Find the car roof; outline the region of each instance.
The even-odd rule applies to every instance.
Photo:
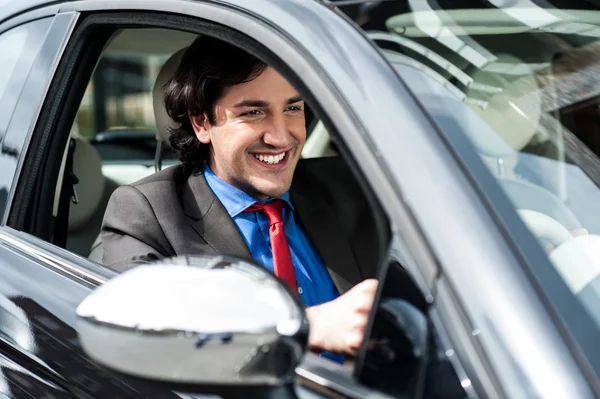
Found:
[[[56,1],[48,0],[23,0],[19,1],[11,0],[0,0],[0,23],[4,22],[8,18],[34,8],[42,7],[46,5],[56,4]],[[64,2],[71,1],[69,0],[64,0]]]
[[[32,9],[39,8],[44,6],[57,5],[57,4],[70,2],[76,0],[64,0],[60,1],[54,0],[19,0],[21,1],[13,0],[0,0],[0,23],[1,23],[13,16],[24,12]],[[314,0],[317,1],[324,2],[328,2],[332,0]],[[228,2],[228,0],[219,0],[223,2]]]

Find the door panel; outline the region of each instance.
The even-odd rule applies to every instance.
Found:
[[[91,288],[85,286],[70,277],[62,275],[46,267],[37,259],[32,251],[18,249],[7,241],[0,232],[0,273],[3,277],[0,282],[0,347],[3,353],[9,354],[11,360],[44,380],[49,380],[52,385],[67,387],[72,390],[85,392],[93,397],[144,397],[134,390],[93,363],[86,357],[80,347],[75,329],[75,310],[79,303],[91,292]]]
[[[20,364],[13,361],[4,355],[0,355],[0,395],[3,394],[10,398],[29,398],[34,399],[38,398],[53,399],[73,398],[75,397],[63,388],[40,376],[34,373]]]

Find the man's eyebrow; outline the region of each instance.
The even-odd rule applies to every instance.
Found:
[[[269,106],[269,102],[262,100],[244,100],[235,104],[234,107],[238,108],[245,107],[267,107]],[[290,105],[304,100],[301,96],[295,96],[290,98],[286,101],[286,105]]]
[[[270,104],[266,101],[262,100],[244,100],[234,105],[234,107],[238,108],[241,107],[266,107]]]
[[[286,103],[288,105],[290,105],[304,100],[303,99],[301,96],[294,96],[296,97],[289,98]]]

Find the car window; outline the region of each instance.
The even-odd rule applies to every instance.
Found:
[[[155,80],[162,65],[173,53],[189,44],[195,36],[194,34],[164,29],[149,29],[125,29],[117,32],[107,45],[87,87],[76,117],[76,128],[80,137],[90,142],[98,152],[102,161],[104,174],[121,184],[131,183],[153,172],[156,149],[156,124],[153,110],[152,95]],[[173,163],[177,156],[167,147],[163,155],[163,165]]]
[[[600,12],[587,2],[569,1],[569,9],[556,8],[548,2],[520,2],[519,6],[503,6],[500,1],[489,7],[467,1],[459,2],[408,1],[404,2],[380,2],[355,6],[346,10],[380,49],[439,127],[447,136],[466,135],[483,162],[510,200],[516,212],[537,239],[572,296],[585,308],[584,317],[600,327],[600,213],[597,205],[600,201],[600,85],[597,78],[600,65]],[[548,285],[548,295],[555,295],[555,290]]]
[[[42,44],[49,27],[51,19],[46,18],[24,24],[0,33],[0,47],[2,54],[0,65],[0,142],[2,142],[5,135],[14,110],[34,60]],[[4,188],[0,188],[0,214],[3,214],[8,193]],[[0,168],[5,159],[0,157]]]

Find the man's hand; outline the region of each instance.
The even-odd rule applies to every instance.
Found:
[[[343,295],[333,301],[320,305],[307,308],[306,311],[310,326],[309,340],[308,345],[312,351],[326,351],[341,354],[356,356],[363,339],[369,313],[372,306],[378,282],[372,278],[358,284]]]

